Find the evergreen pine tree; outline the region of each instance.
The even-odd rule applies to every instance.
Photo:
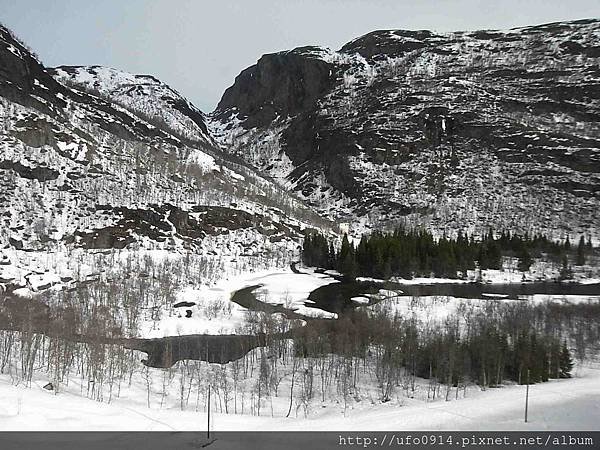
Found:
[[[489,245],[488,250],[488,262],[489,268],[494,269],[502,269],[502,255],[500,247],[498,243],[492,238]]]
[[[383,279],[388,280],[392,276],[391,261],[389,257],[388,256],[385,260],[384,264],[383,275]]]
[[[479,250],[477,258],[478,260],[480,270],[482,269],[486,269],[489,267],[487,246],[485,242],[482,242],[479,246]]]
[[[550,359],[549,363],[550,369],[550,378],[560,378],[560,362],[561,348],[559,340],[554,340],[551,345],[550,350]]]
[[[336,267],[337,262],[336,259],[336,255],[333,243],[329,244],[328,256],[329,264],[328,263],[328,268],[332,269],[332,268]]]
[[[567,280],[572,279],[573,275],[572,269],[569,265],[567,256],[565,255],[564,254],[562,261],[562,266],[560,271],[559,278],[561,280]]]
[[[571,378],[571,371],[573,366],[573,362],[568,349],[565,341],[561,350],[559,363],[560,371],[560,378]]]
[[[311,266],[313,262],[312,259],[312,242],[311,235],[310,233],[305,235],[303,243],[302,254],[302,259],[305,265],[310,266]]]
[[[338,260],[340,263],[343,262],[350,251],[350,243],[347,234],[344,234],[340,250],[338,257]]]
[[[340,251],[338,258],[338,269],[344,276],[348,281],[353,281],[356,277],[358,273],[358,269],[355,252],[353,247],[350,243],[347,234],[344,234]]]
[[[577,255],[576,264],[580,266],[584,265],[585,263],[585,246],[586,248],[584,237],[582,236],[581,235],[577,249]]]
[[[522,244],[519,251],[518,260],[518,266],[517,266],[519,271],[524,272],[528,271],[533,262],[533,260],[525,244]]]
[[[350,252],[346,253],[345,257],[341,261],[341,270],[340,270],[343,274],[346,281],[354,281],[357,275],[358,275],[357,270],[357,264],[355,258],[354,252],[350,251]]]

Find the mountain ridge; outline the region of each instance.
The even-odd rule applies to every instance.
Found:
[[[452,233],[460,229],[475,232],[488,226],[526,231],[536,230],[558,234],[597,234],[599,185],[599,94],[598,47],[593,43],[600,23],[596,18],[508,29],[437,33],[426,30],[377,30],[351,40],[336,51],[317,46],[306,46],[265,55],[240,73],[212,113],[204,113],[175,90],[151,75],[137,75],[99,66],[65,66],[46,68],[5,28],[1,33],[5,44],[3,97],[43,111],[65,122],[67,105],[80,104],[104,131],[126,140],[149,139],[174,147],[197,147],[211,158],[230,160],[277,182],[280,190],[292,192],[320,213],[336,221],[361,223],[369,227],[388,227],[400,223]],[[15,132],[29,143],[47,145],[48,124],[36,119],[28,122],[29,129]],[[3,162],[3,166],[24,175],[57,178],[55,169]],[[86,137],[86,131],[78,129],[75,133]]]
[[[271,257],[290,259],[296,250],[303,227],[333,227],[301,202],[235,156],[224,153],[207,134],[203,113],[170,87],[153,77],[130,75],[113,69],[95,68],[68,68],[48,69],[6,28],[0,27],[0,243],[0,283],[25,287],[33,272],[47,275],[58,270],[57,280],[78,278],[68,267],[73,254],[87,265],[105,251],[114,254],[127,250],[141,257],[147,251],[169,251],[173,255],[194,254],[199,258],[230,258],[243,265],[260,258],[262,264]],[[55,261],[52,269],[47,262],[48,254],[52,254]],[[93,82],[86,88],[86,79]]]
[[[492,30],[436,34],[429,31],[384,30],[368,33],[342,46],[339,52],[309,46],[262,56],[255,65],[243,70],[211,116],[213,132],[224,148],[278,179],[287,189],[293,189],[319,211],[338,220],[364,220],[378,227],[400,222],[429,226],[444,232],[489,227],[548,232],[562,236],[572,233],[590,233],[597,237],[600,148],[598,123],[600,102],[597,41],[600,23],[597,19],[558,22],[504,31]],[[291,90],[305,102],[280,102]],[[281,78],[284,83],[268,84]]]

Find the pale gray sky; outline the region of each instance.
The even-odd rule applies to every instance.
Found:
[[[600,16],[599,0],[453,0],[240,0],[234,1],[168,0],[0,0],[0,20],[33,48],[47,66],[66,65],[104,65],[136,73],[151,74],[170,84],[206,112],[213,110],[223,93],[241,70],[254,63],[262,54],[310,44],[327,46],[336,49],[349,40],[376,29],[427,29],[446,31],[503,28]]]

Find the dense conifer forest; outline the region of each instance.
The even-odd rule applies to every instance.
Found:
[[[496,234],[491,229],[480,239],[459,232],[456,238],[442,237],[438,239],[434,238],[433,234],[425,230],[408,230],[399,228],[392,232],[383,232],[377,231],[369,235],[363,235],[356,247],[345,234],[338,249],[322,234],[317,232],[307,233],[304,240],[302,252],[303,261],[306,265],[338,270],[349,279],[353,279],[357,276],[366,276],[385,279],[395,276],[410,278],[414,276],[453,278],[465,277],[468,270],[479,269],[501,269],[503,257],[508,256],[518,258],[518,269],[524,272],[529,270],[535,258],[545,257],[552,261],[562,264],[561,278],[568,279],[571,274],[571,262],[582,266],[592,251],[592,244],[581,236],[577,247],[571,245],[569,238],[561,242],[552,240],[541,234],[531,236],[527,234],[521,235],[505,231]]]

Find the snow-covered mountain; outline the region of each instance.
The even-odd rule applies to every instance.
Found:
[[[310,46],[262,56],[256,64],[242,71],[210,117],[209,127],[224,150],[239,155],[309,201],[319,211],[351,223],[359,218],[374,224],[403,220],[409,223],[424,223],[440,231],[473,230],[490,226],[525,231],[543,231],[556,237],[587,233],[599,238],[600,162],[600,20],[577,20],[508,30],[444,33],[397,30],[376,31],[349,42],[338,51]]]
[[[55,272],[54,280],[64,275],[73,278],[57,261],[71,251],[113,251],[121,249],[169,250],[173,252],[192,252],[198,255],[218,255],[272,258],[274,254],[295,256],[301,228],[325,223],[295,198],[243,162],[217,148],[207,133],[204,114],[171,88],[152,77],[126,74],[115,70],[97,67],[48,69],[7,29],[0,27],[0,218],[0,243],[3,247],[0,268],[0,281],[23,286],[34,265],[38,273]],[[56,256],[52,264],[39,259],[48,252]]]
[[[199,142],[212,143],[207,133],[204,114],[179,93],[164,83],[150,75],[136,75],[109,68],[98,66],[63,66],[48,70],[54,77],[61,82],[75,89],[83,90],[94,95],[101,97],[143,116],[146,120],[159,126],[167,127],[170,131],[178,134],[183,138]]]
[[[311,46],[262,56],[256,64],[242,71],[212,114],[204,114],[172,88],[154,78],[96,66],[47,68],[8,30],[0,27],[0,173],[2,280],[17,280],[23,274],[8,267],[28,267],[29,252],[126,249],[192,250],[198,254],[265,255],[294,253],[302,227],[331,227],[302,201],[339,222],[386,224],[400,220],[426,224],[439,231],[474,230],[490,226],[521,231],[543,231],[556,237],[584,233],[599,238],[600,152],[600,74],[600,20],[583,20],[500,31],[461,32],[442,34],[425,31],[376,31],[354,40],[337,51]]]

